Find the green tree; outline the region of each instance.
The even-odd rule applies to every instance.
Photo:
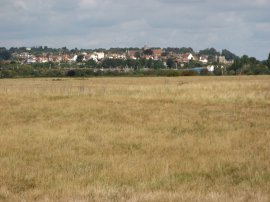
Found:
[[[175,62],[172,58],[168,58],[166,62],[168,68],[174,68],[175,66]]]
[[[240,59],[236,59],[236,61],[235,59],[233,63],[228,69],[231,74],[236,74],[234,75],[238,74],[239,71],[242,67],[242,63]]]
[[[91,59],[87,61],[85,65],[88,67],[95,68],[97,64],[96,63],[93,59]]]
[[[215,48],[211,48],[209,49],[208,47],[207,49],[201,50],[199,52],[200,55],[206,55],[217,56],[215,55],[219,56],[220,54]]]
[[[0,60],[10,60],[11,58],[11,53],[7,50],[5,48],[1,48],[0,51]]]
[[[232,60],[236,60],[234,59],[240,58],[238,56],[228,50],[224,49],[223,48],[221,55],[226,57],[225,58],[225,59],[231,61]]]
[[[82,62],[84,57],[83,55],[78,55],[76,62]]]
[[[153,55],[153,51],[151,49],[147,49],[143,51],[144,55]]]
[[[137,63],[136,60],[131,59],[127,59],[126,64],[129,68],[130,67],[134,68],[135,67]]]
[[[270,67],[270,52],[266,61],[266,65],[267,65],[269,69]]]
[[[156,69],[160,69],[164,68],[164,63],[160,60],[156,60],[155,62],[154,60],[153,68]]]
[[[138,50],[135,54],[136,59],[137,58],[140,58],[141,56],[141,54]]]

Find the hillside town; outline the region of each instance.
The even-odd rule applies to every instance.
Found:
[[[167,61],[168,59],[173,60],[174,68],[180,67],[184,67],[186,63],[195,62],[200,66],[204,66],[208,64],[218,63],[226,65],[229,65],[233,63],[233,60],[227,60],[224,55],[219,54],[217,50],[214,56],[211,52],[211,55],[196,53],[189,47],[189,51],[178,51],[168,50],[160,48],[150,48],[146,46],[140,49],[136,48],[126,49],[118,49],[102,50],[103,51],[96,50],[93,51],[89,50],[79,50],[67,51],[67,49],[60,49],[57,51],[51,51],[45,50],[48,48],[39,47],[40,51],[38,53],[31,48],[21,48],[20,51],[13,51],[11,58],[15,61],[21,64],[48,63],[74,63],[78,62],[83,63],[91,60],[92,61],[98,64],[102,62],[105,59],[137,60],[142,59],[146,60],[161,61],[164,63],[164,67],[168,66]]]
[[[69,49],[65,47],[61,48],[50,48],[43,46],[29,48],[25,47],[5,49],[3,46],[0,50],[0,69],[1,77],[11,77],[30,74],[31,75],[53,76],[58,75],[64,76],[74,74],[80,76],[89,75],[89,69],[93,71],[90,75],[92,75],[96,72],[136,72],[141,71],[145,72],[151,70],[177,70],[182,71],[193,70],[197,74],[218,75],[257,74],[269,74],[269,58],[265,61],[259,61],[255,58],[244,55],[240,57],[225,49],[220,52],[213,48],[209,48],[195,52],[191,47],[173,48],[167,48],[151,47],[145,46],[141,48],[121,48],[99,49]],[[44,74],[40,69],[50,69],[59,70],[61,73],[51,74]],[[88,73],[70,73],[69,70],[78,70],[87,69]],[[60,71],[62,69],[66,70],[66,72]],[[29,69],[26,71],[19,69]],[[33,72],[31,73],[24,73],[26,72]]]

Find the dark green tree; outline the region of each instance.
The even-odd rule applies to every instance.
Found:
[[[226,57],[225,58],[225,59],[231,61],[232,60],[236,60],[234,59],[240,58],[238,56],[226,49],[223,49],[221,55]]]
[[[153,55],[153,51],[151,49],[147,49],[143,51],[144,55]]]
[[[11,58],[11,53],[7,50],[4,48],[0,48],[0,60],[10,60]]]
[[[84,57],[83,55],[78,55],[77,60],[76,58],[76,62],[82,62]]]
[[[201,50],[199,52],[200,55],[206,55],[217,56],[215,55],[219,56],[220,54],[215,48],[211,48],[209,49],[208,47],[207,49]]]
[[[135,54],[136,59],[137,58],[140,58],[141,56],[141,54],[138,50]]]
[[[85,64],[87,68],[88,67],[95,68],[97,64],[96,63],[93,59],[88,60]]]
[[[266,61],[266,65],[267,65],[269,69],[270,67],[270,52]]]
[[[168,68],[174,68],[175,66],[175,62],[172,58],[168,58],[166,62]]]
[[[236,74],[234,75],[238,74],[239,71],[242,67],[242,63],[240,59],[236,59],[236,61],[235,59],[233,63],[228,69],[229,73],[232,74]]]

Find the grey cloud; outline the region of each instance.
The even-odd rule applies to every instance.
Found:
[[[128,46],[142,46],[147,43],[150,46],[190,46],[197,50],[209,47],[215,47],[218,49],[226,48],[240,55],[246,54],[264,59],[270,51],[270,29],[269,25],[270,21],[270,1],[266,0],[228,0],[224,1],[210,0],[150,0],[144,1],[122,0],[106,0],[102,1],[94,0],[1,0],[0,14],[1,20],[0,43],[3,46],[20,46],[47,45],[55,47],[61,47],[63,46],[83,48],[111,47]]]

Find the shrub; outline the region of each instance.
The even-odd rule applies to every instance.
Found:
[[[69,70],[66,75],[69,77],[74,77],[76,74],[75,70]]]
[[[209,72],[207,68],[205,68],[200,71],[200,75],[206,76],[209,75]]]
[[[197,72],[193,70],[185,70],[181,72],[181,76],[196,76],[197,74]]]

